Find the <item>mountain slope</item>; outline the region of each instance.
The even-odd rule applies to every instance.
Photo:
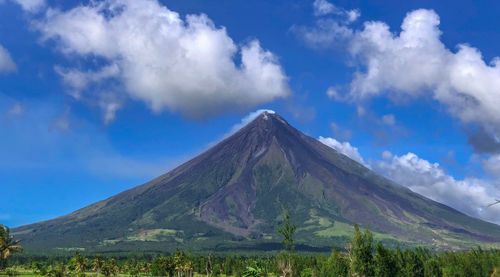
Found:
[[[169,172],[145,184],[129,190],[60,218],[14,229],[14,234],[22,239],[29,250],[83,248],[96,251],[137,249],[162,250],[184,247],[196,250],[211,249],[232,249],[240,247],[272,247],[279,239],[275,234],[276,225],[284,208],[289,209],[298,227],[298,240],[302,245],[325,247],[342,242],[352,231],[352,224],[359,224],[374,230],[376,238],[390,242],[419,243],[443,248],[468,246],[477,242],[490,243],[500,241],[500,227],[465,215],[453,209],[423,197],[376,174],[354,161],[295,129],[277,114],[265,112],[239,131],[202,154]]]

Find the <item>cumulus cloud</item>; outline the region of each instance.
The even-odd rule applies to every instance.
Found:
[[[368,166],[368,165],[362,157],[357,148],[353,146],[348,142],[340,142],[333,138],[329,137],[324,137],[320,136],[318,139],[320,142],[328,146],[345,155],[355,161],[366,166]]]
[[[354,98],[364,98],[387,93],[390,97],[411,96],[409,97],[430,96],[449,108],[450,113],[458,118],[464,123],[480,124],[491,136],[498,136],[500,132],[500,114],[498,110],[500,103],[500,67],[498,63],[499,58],[495,58],[489,63],[484,61],[479,50],[465,44],[460,44],[456,52],[447,49],[440,39],[441,32],[438,27],[440,22],[439,16],[433,10],[416,10],[407,14],[401,26],[401,31],[398,35],[391,33],[387,24],[380,22],[366,22],[363,30],[355,32],[350,49],[352,55],[366,70],[357,72],[351,86],[351,92]]]
[[[3,73],[7,73],[15,71],[17,67],[16,66],[16,65],[12,59],[9,52],[1,45],[0,46],[0,74]]]
[[[29,12],[37,12],[39,11],[46,6],[45,0],[11,0],[21,6],[22,9]]]
[[[314,27],[306,28],[307,32],[302,32],[302,38],[310,45],[318,47],[345,45],[353,59],[351,64],[357,68],[350,86],[349,99],[359,102],[375,96],[385,95],[393,99],[425,97],[432,98],[447,107],[450,113],[466,125],[479,125],[487,136],[494,138],[500,137],[500,114],[497,109],[500,105],[500,57],[495,57],[489,62],[484,60],[479,49],[466,44],[459,44],[456,51],[448,49],[441,40],[440,19],[437,13],[432,10],[419,9],[409,12],[404,19],[399,33],[393,33],[386,23],[378,21],[365,22],[363,28],[358,30],[340,21],[326,23],[319,21]]]
[[[385,176],[399,184],[407,187],[413,191],[434,200],[452,207],[469,215],[500,224],[500,206],[485,207],[489,204],[495,202],[495,196],[497,199],[500,195],[499,184],[496,184],[492,181],[475,178],[467,178],[458,180],[448,174],[436,163],[432,163],[419,157],[413,153],[408,153],[401,156],[393,155],[388,152],[384,152],[383,156],[383,160],[373,163],[374,169]]]
[[[49,9],[44,20],[35,24],[45,41],[52,40],[56,42],[59,50],[67,55],[83,58],[96,57],[102,60],[102,67],[92,71],[84,71],[77,68],[62,68],[58,70],[64,81],[73,91],[81,91],[94,83],[102,83],[112,79],[122,84],[127,97],[143,101],[155,112],[166,110],[180,112],[191,117],[199,117],[216,114],[229,110],[244,109],[279,98],[286,97],[289,93],[288,80],[275,55],[261,47],[259,41],[254,40],[238,45],[230,38],[224,27],[218,27],[205,15],[187,15],[185,18],[154,0],[106,0],[76,7],[70,10],[64,11]]]
[[[387,89],[394,93],[413,94],[424,93],[428,89],[440,82],[447,54],[451,54],[440,41],[439,18],[435,12],[427,10],[416,10],[407,15],[401,27],[402,31],[399,36],[391,33],[388,25],[382,22],[366,22],[363,30],[357,31],[352,38],[350,50],[352,55],[366,68],[366,72],[358,72],[351,86],[352,93],[359,97],[366,97],[382,93]]]

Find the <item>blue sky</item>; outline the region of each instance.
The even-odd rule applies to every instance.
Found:
[[[0,222],[14,227],[62,215],[149,180],[201,152],[220,139],[248,114],[259,109],[274,109],[299,129],[409,188],[471,215],[499,223],[500,209],[483,207],[500,196],[500,111],[500,69],[495,65],[500,40],[498,11],[500,3],[467,1],[360,1],[148,1],[107,0],[91,3],[84,1],[0,0],[0,185],[6,198],[0,207]]]

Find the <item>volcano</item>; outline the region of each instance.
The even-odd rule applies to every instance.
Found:
[[[180,248],[196,251],[255,250],[266,250],[279,248],[280,237],[276,235],[276,227],[285,208],[289,211],[297,227],[297,248],[314,251],[328,250],[347,241],[352,233],[354,223],[373,231],[375,239],[391,244],[424,245],[437,248],[461,248],[500,242],[500,226],[465,215],[449,207],[426,198],[390,181],[344,155],[297,130],[279,115],[271,112],[264,112],[235,133],[200,155],[152,181],[56,219],[20,227],[13,230],[14,235],[22,240],[27,251],[73,251],[78,248],[93,251],[117,251],[146,250],[165,251]]]

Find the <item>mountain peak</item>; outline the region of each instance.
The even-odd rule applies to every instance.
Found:
[[[259,125],[263,126],[278,124],[282,124],[289,125],[287,121],[277,113],[275,111],[269,110],[262,110],[259,115],[255,117],[255,119],[250,123],[256,123],[260,122],[264,123],[264,125],[260,124]]]
[[[353,224],[370,227],[376,236],[385,238],[391,242],[426,243],[440,247],[500,241],[500,227],[465,215],[410,191],[387,180],[315,139],[300,132],[274,111],[260,110],[250,115],[242,121],[245,126],[205,152],[152,181],[57,219],[21,227],[14,230],[16,236],[25,242],[26,248],[35,249],[82,247],[98,251],[119,250],[141,247],[153,250],[160,250],[190,247],[200,250],[248,245],[272,245],[281,239],[275,235],[275,227],[284,207],[290,211],[298,225],[297,239],[298,243],[322,247],[337,243],[353,230]]]
[[[273,117],[277,115],[277,113],[276,112],[272,110],[267,110],[261,110],[257,111],[258,115],[255,119],[256,120],[262,119],[263,120],[267,120],[271,117]]]

